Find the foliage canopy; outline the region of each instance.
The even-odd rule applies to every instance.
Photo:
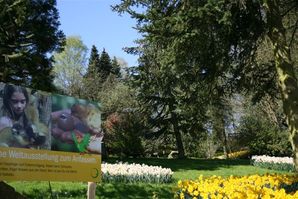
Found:
[[[59,50],[63,46],[65,37],[62,31],[58,29],[60,24],[58,18],[59,17],[55,0],[46,1],[42,0],[0,0],[0,63],[1,67],[0,72],[0,81],[13,83],[31,87],[37,89],[49,91],[54,89],[52,82],[53,76],[51,72],[52,68],[53,60],[51,55],[54,51]]]

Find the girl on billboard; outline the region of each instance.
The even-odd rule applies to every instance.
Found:
[[[6,84],[3,90],[3,105],[1,111],[2,113],[0,119],[0,146],[6,146],[11,147],[9,146],[20,147],[29,147],[33,144],[40,144],[45,141],[40,138],[33,130],[33,126],[25,113],[25,110],[29,102],[29,96],[27,90],[23,87]]]

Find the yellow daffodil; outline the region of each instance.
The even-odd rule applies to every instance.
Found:
[[[259,175],[254,175],[239,177],[232,176],[225,179],[219,176],[213,176],[206,178],[202,176],[199,177],[198,180],[194,180],[178,181],[178,186],[183,194],[184,193],[183,197],[187,195],[194,198],[218,198],[222,199],[225,198],[230,199],[263,198],[267,199],[272,198],[289,199],[293,198],[298,198],[298,191],[287,193],[284,189],[280,188],[280,184],[286,184],[290,185],[293,183],[298,181],[297,176],[291,175],[266,174],[261,176]],[[180,196],[181,199],[181,193]]]

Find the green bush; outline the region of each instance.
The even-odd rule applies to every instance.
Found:
[[[238,135],[238,139],[241,145],[249,147],[252,154],[259,155],[279,156],[281,157],[288,156],[292,156],[292,151],[290,143],[288,140],[288,133],[284,130],[280,130],[278,127],[266,120],[251,116],[246,116],[241,119],[239,127],[237,129]]]

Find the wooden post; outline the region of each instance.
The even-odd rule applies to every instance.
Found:
[[[96,183],[94,182],[88,182],[88,188],[87,195],[87,199],[95,199],[96,185]]]

